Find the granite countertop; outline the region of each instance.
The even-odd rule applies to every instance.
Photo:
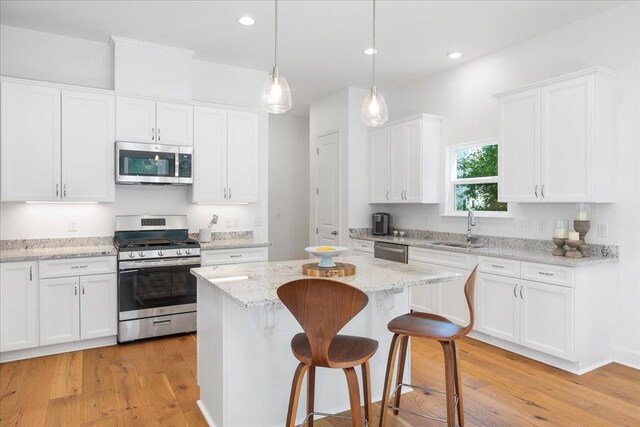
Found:
[[[276,291],[279,286],[290,281],[310,277],[302,274],[302,265],[310,262],[309,259],[291,261],[275,262],[265,262],[196,268],[191,270],[194,275],[219,289],[234,302],[244,308],[250,308],[271,305],[279,302]],[[368,257],[368,256],[339,257],[335,260],[356,265],[356,275],[348,277],[337,277],[332,279],[347,283],[368,293],[455,280],[464,276],[448,271],[444,268],[419,267]]]
[[[543,249],[538,245],[514,244],[509,243],[522,239],[495,238],[495,245],[489,241],[480,243],[483,247],[453,247],[435,243],[442,240],[436,240],[423,237],[410,237],[376,236],[370,234],[350,233],[350,237],[354,239],[387,242],[422,248],[470,254],[481,256],[496,257],[531,262],[571,267],[582,267],[596,264],[618,262],[619,256],[594,254],[592,256],[579,259],[575,259],[552,255],[551,249]],[[480,236],[486,240],[491,240],[484,236]]]
[[[242,248],[249,248],[268,247],[272,244],[269,242],[255,242],[249,239],[228,239],[224,240],[213,240],[210,242],[200,242],[200,246],[201,250],[231,249]]]
[[[54,247],[20,248],[8,249],[0,249],[0,263],[11,262],[58,259],[87,257],[110,256],[115,256],[117,253],[116,247],[112,245],[80,246]]]

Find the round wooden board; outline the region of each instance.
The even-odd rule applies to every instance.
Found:
[[[311,263],[302,265],[302,271],[304,275],[316,277],[342,277],[355,275],[356,271],[356,266],[352,264],[344,263],[336,263],[335,267],[326,268],[322,268],[318,267],[318,263]]]

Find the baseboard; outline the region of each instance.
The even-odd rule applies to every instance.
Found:
[[[614,362],[640,370],[640,352],[622,348],[618,347],[614,347],[613,352],[613,358]]]
[[[210,415],[204,406],[204,405],[201,400],[197,400],[197,406],[199,407],[200,411],[205,419],[205,420],[210,427],[216,427]]]
[[[56,354],[106,346],[117,344],[117,336],[113,336],[84,340],[70,342],[44,346],[21,350],[17,350],[8,352],[0,353],[0,363],[8,362]]]

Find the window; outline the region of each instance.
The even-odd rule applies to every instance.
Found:
[[[449,187],[447,205],[446,209],[448,214],[456,215],[471,210],[488,213],[492,216],[506,216],[508,209],[508,205],[498,201],[498,149],[497,140],[492,139],[451,146],[449,153]]]

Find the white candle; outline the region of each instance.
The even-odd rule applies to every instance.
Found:
[[[563,229],[556,229],[554,233],[554,237],[557,238],[566,239],[568,236],[568,230],[565,228],[561,228]]]
[[[568,239],[572,241],[576,241],[580,240],[579,233],[577,232],[569,232],[568,235],[569,236]]]
[[[578,211],[576,215],[576,220],[580,220],[584,221],[588,219],[588,216],[586,211]]]

